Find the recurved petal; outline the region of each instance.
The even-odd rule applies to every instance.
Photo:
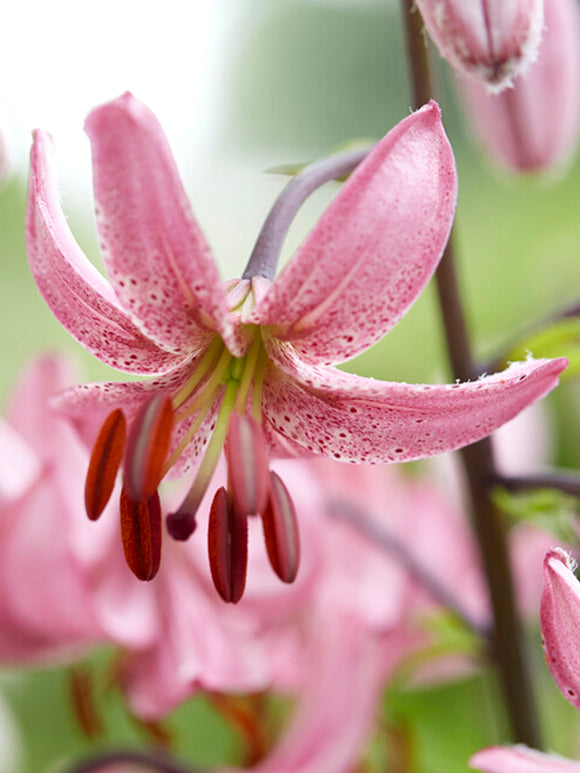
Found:
[[[439,107],[432,102],[399,123],[376,147],[345,184],[297,253],[256,308],[252,318],[254,322],[271,325],[277,338],[291,341],[304,359],[314,363],[340,362],[356,355],[381,338],[401,317],[415,300],[436,268],[448,238],[454,216],[456,200],[456,171],[452,152],[441,123]]]
[[[36,131],[31,154],[31,173],[27,212],[26,241],[30,266],[40,292],[59,321],[85,348],[106,363],[120,370],[137,374],[151,374],[165,371],[180,360],[176,355],[162,349],[142,334],[119,304],[109,284],[83,254],[68,227],[60,206],[51,159],[51,143],[49,135],[41,131]]]
[[[560,549],[554,549],[547,552],[544,561],[544,578],[540,614],[541,625],[547,663],[558,686],[565,698],[577,708],[580,708],[580,653],[578,647],[580,632],[580,584],[573,573],[574,563],[570,556]]]
[[[542,753],[521,745],[511,747],[490,747],[474,754],[469,761],[471,767],[484,773],[580,773],[580,763],[568,760],[557,755]]]
[[[312,366],[300,361],[290,347],[270,342],[269,353],[278,365],[270,364],[265,378],[262,407],[264,415],[276,431],[311,452],[345,461],[375,463],[407,461],[441,453],[470,444],[488,435],[555,386],[568,360],[534,360],[513,364],[503,372],[471,382],[451,385],[412,385],[403,383],[375,381],[322,366]]]
[[[111,282],[122,304],[142,329],[161,345],[175,352],[188,353],[206,339],[209,327],[226,337],[229,329],[225,294],[209,248],[193,216],[166,138],[160,125],[149,109],[127,92],[122,96],[93,110],[87,119],[85,127],[92,144],[94,185],[97,221],[103,256]]]

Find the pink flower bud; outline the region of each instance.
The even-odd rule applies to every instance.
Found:
[[[576,708],[580,708],[580,650],[578,644],[580,640],[580,584],[573,573],[574,563],[568,554],[560,549],[553,549],[546,554],[544,562],[544,584],[541,605],[540,619],[547,663],[561,692]]]
[[[526,74],[515,79],[513,87],[500,94],[490,94],[482,84],[470,79],[461,79],[460,86],[473,129],[490,155],[502,164],[515,171],[540,171],[564,162],[574,149],[580,129],[580,15],[576,0],[545,0],[545,27],[537,59]]]
[[[543,16],[543,0],[452,0],[417,0],[417,4],[422,15],[427,29],[443,56],[458,70],[493,85],[495,91],[500,91],[510,84],[513,77],[525,71],[536,55],[541,35]]]

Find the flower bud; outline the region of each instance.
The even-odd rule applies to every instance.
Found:
[[[493,86],[493,90],[500,91],[510,84],[513,77],[525,71],[536,56],[542,30],[543,15],[542,0],[417,0],[417,4],[429,33],[444,57],[461,72],[485,81]]]
[[[578,646],[580,639],[580,585],[573,572],[574,562],[562,549],[554,549],[547,552],[544,561],[544,579],[540,615],[541,626],[547,663],[561,692],[576,708],[580,708],[580,650]]]
[[[573,151],[580,130],[580,14],[576,0],[545,0],[545,27],[537,59],[525,75],[515,78],[512,88],[498,94],[489,94],[484,85],[467,78],[460,80],[460,89],[467,108],[466,112],[475,132],[490,155],[509,169],[516,171],[541,171],[563,162]]]

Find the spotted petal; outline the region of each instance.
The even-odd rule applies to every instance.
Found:
[[[192,365],[191,362],[158,378],[143,382],[104,382],[84,384],[61,392],[51,402],[55,409],[70,420],[87,445],[92,446],[105,419],[115,408],[121,408],[129,424],[144,403],[154,394],[177,391],[191,377]],[[217,402],[209,411],[201,425],[176,462],[171,468],[170,477],[177,477],[186,473],[193,466],[205,447],[212,429],[219,404]],[[174,428],[169,453],[171,455],[196,417],[195,414],[177,422]]]
[[[564,697],[576,707],[580,709],[580,654],[578,647],[580,632],[580,585],[573,572],[574,564],[572,560],[563,550],[555,549],[547,552],[544,561],[544,580],[540,616],[547,663],[558,686]]]
[[[580,763],[568,760],[557,755],[547,754],[520,745],[513,747],[491,747],[483,750],[472,756],[469,762],[471,767],[484,773],[580,773]]]
[[[175,352],[189,352],[207,338],[208,328],[213,328],[227,338],[228,324],[225,294],[208,246],[192,214],[166,138],[157,120],[147,107],[128,93],[96,109],[89,115],[85,127],[92,143],[94,186],[97,222],[105,264],[114,288],[121,302],[137,323],[153,340]]]
[[[457,190],[455,165],[452,152],[441,123],[439,107],[433,102],[399,123],[378,145],[345,184],[291,262],[281,274],[255,311],[253,321],[271,326],[279,339],[291,341],[304,359],[313,363],[341,362],[365,350],[395,325],[421,292],[437,265],[447,241],[454,216]]]
[[[445,452],[474,442],[488,435],[556,385],[559,374],[568,363],[564,358],[553,360],[532,360],[511,365],[506,371],[468,383],[448,385],[413,385],[395,382],[382,382],[360,377],[323,366],[311,366],[298,359],[291,346],[270,341],[268,347],[272,361],[266,374],[262,407],[266,418],[278,432],[311,452],[345,461],[375,463],[407,461]]]
[[[36,131],[31,156],[31,174],[27,218],[26,239],[30,266],[40,291],[51,309],[63,326],[89,351],[106,363],[120,370],[138,374],[151,374],[163,371],[177,363],[179,358],[159,347],[143,335],[120,305],[108,283],[83,254],[68,227],[59,203],[54,174],[50,160],[51,150],[50,137],[44,132]]]

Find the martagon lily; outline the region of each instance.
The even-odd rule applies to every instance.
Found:
[[[176,539],[185,539],[195,530],[195,514],[224,446],[228,465],[228,484],[214,495],[209,524],[209,548],[212,576],[223,599],[236,602],[244,589],[247,548],[247,515],[262,514],[271,565],[283,580],[292,581],[298,568],[299,548],[293,505],[284,483],[269,471],[269,456],[324,456],[355,463],[407,461],[454,449],[484,437],[553,387],[567,360],[529,360],[469,384],[419,385],[376,381],[339,371],[332,365],[357,355],[381,338],[403,315],[427,283],[441,258],[454,218],[457,187],[453,155],[441,123],[439,108],[433,101],[402,121],[366,155],[314,165],[309,190],[358,166],[285,269],[275,278],[284,200],[276,203],[241,279],[222,284],[206,242],[192,214],[164,133],[151,111],[129,93],[92,111],[85,125],[92,145],[97,224],[108,282],[84,256],[70,232],[60,206],[51,161],[51,139],[44,131],[35,132],[27,221],[27,246],[31,268],[41,293],[60,322],[86,349],[117,370],[156,377],[142,382],[86,384],[60,395],[55,405],[95,447],[85,489],[88,516],[97,519],[111,491],[119,466],[123,464],[124,484],[121,499],[121,531],[128,563],[139,578],[149,581],[159,568],[162,527],[157,489],[162,479],[184,474],[200,461],[192,486],[180,507],[167,518],[168,531]]]

